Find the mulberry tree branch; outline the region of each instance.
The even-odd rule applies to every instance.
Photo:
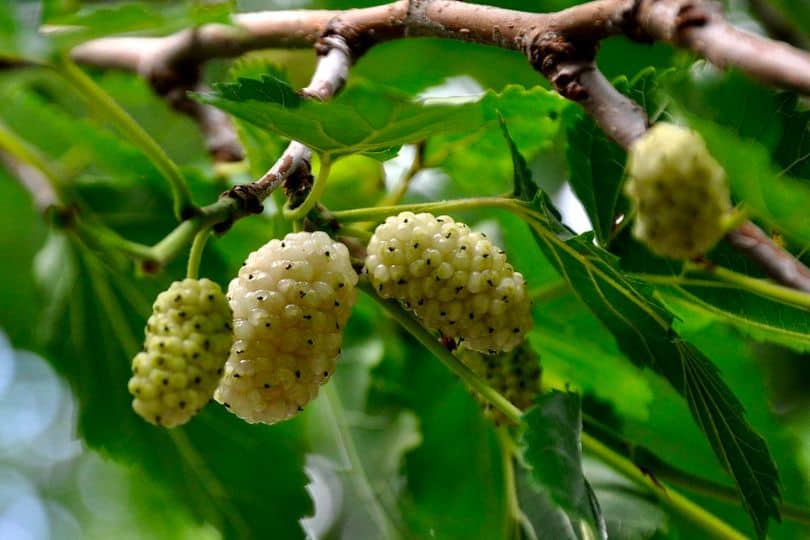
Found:
[[[77,46],[71,54],[76,62],[101,67],[135,70],[149,79],[160,93],[159,81],[171,81],[173,75],[198,84],[197,78],[181,75],[185,72],[198,73],[203,62],[216,57],[235,57],[253,49],[309,47],[315,45],[320,60],[312,81],[301,94],[319,100],[329,99],[344,85],[350,65],[370,47],[384,41],[414,36],[433,36],[481,43],[523,52],[535,68],[548,78],[560,94],[580,104],[610,138],[626,149],[649,127],[645,112],[635,103],[618,92],[597,68],[594,59],[600,40],[620,33],[639,41],[665,41],[697,53],[720,67],[734,67],[766,83],[810,94],[810,53],[770,39],[749,34],[727,23],[715,3],[707,0],[594,0],[554,13],[530,13],[448,0],[402,0],[364,9],[260,12],[234,15],[234,26],[208,25],[159,38],[103,38]],[[773,242],[750,222],[728,235],[728,241],[779,283],[800,290],[810,290],[810,270]],[[249,213],[261,210],[261,200],[286,179],[309,176],[310,151],[293,141],[273,167],[259,181],[235,188],[228,195],[244,202],[239,206]],[[208,140],[228,129],[223,122],[209,121]],[[197,105],[193,115],[203,116],[208,107]]]

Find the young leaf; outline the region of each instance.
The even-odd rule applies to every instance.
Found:
[[[297,140],[318,152],[329,154],[335,157],[355,153],[374,155],[400,145],[426,139],[430,135],[450,131],[466,131],[482,123],[480,107],[473,103],[458,105],[437,104],[431,105],[415,102],[408,96],[397,91],[362,82],[352,85],[330,102],[324,103],[301,99],[289,85],[271,76],[265,76],[260,80],[240,78],[237,82],[214,85],[214,92],[195,96],[202,102],[214,105],[237,117],[288,138]]]
[[[571,392],[552,391],[538,397],[534,405],[522,416],[527,427],[520,440],[524,446],[523,458],[531,472],[531,478],[538,487],[548,492],[552,500],[564,510],[580,519],[585,519],[602,538],[607,538],[604,528],[604,520],[595,501],[595,497],[583,473],[580,436],[581,432],[581,407],[579,394]]]

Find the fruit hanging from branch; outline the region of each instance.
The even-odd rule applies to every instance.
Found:
[[[274,239],[250,255],[236,277],[229,284],[228,299],[233,312],[235,340],[225,367],[225,373],[214,396],[217,401],[247,422],[272,424],[292,417],[317,396],[320,386],[328,381],[334,371],[341,345],[343,330],[356,297],[355,287],[358,277],[352,267],[346,246],[333,240],[325,232],[293,232],[280,239]]]
[[[134,396],[133,409],[146,420],[154,424],[170,428],[185,424],[210,400],[221,375],[232,341],[231,313],[224,295],[218,284],[206,279],[189,279],[175,282],[157,297],[146,327],[146,337],[143,350],[136,355],[132,362],[133,375],[129,382],[129,390]]]

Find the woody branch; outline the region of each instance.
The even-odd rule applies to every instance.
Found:
[[[198,82],[198,78],[183,76],[183,70],[199,73],[200,66],[207,60],[220,57],[235,57],[251,50],[269,48],[295,48],[316,46],[320,59],[314,79],[301,94],[321,100],[330,98],[345,82],[350,64],[376,43],[413,36],[432,36],[469,41],[519,51],[550,81],[561,95],[582,105],[608,136],[625,148],[646,131],[649,120],[638,105],[616,91],[597,68],[594,59],[600,40],[620,34],[641,42],[664,41],[692,51],[720,67],[734,67],[768,84],[810,94],[810,54],[787,44],[745,32],[728,23],[714,2],[699,0],[595,0],[554,13],[531,13],[447,0],[400,0],[387,4],[364,9],[260,12],[234,15],[234,26],[208,25],[159,38],[106,38],[88,42],[73,49],[72,56],[77,62],[95,67],[125,69],[143,74],[158,90],[168,80],[168,89],[184,86],[170,83],[175,80]],[[728,236],[729,243],[759,265],[770,277],[786,286],[810,292],[810,270],[763,234],[753,235],[755,225],[748,223]],[[299,165],[309,166],[309,152],[300,144],[292,143],[271,170],[255,183],[243,187],[243,191],[261,199]],[[196,104],[194,113],[207,133],[202,118],[207,108]]]

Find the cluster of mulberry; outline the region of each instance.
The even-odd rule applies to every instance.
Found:
[[[215,399],[247,422],[272,424],[294,416],[316,397],[320,387],[332,376],[341,345],[343,328],[349,317],[356,295],[355,287],[358,277],[351,265],[347,248],[322,232],[289,234],[283,240],[275,239],[251,254],[228,289],[228,299],[233,313],[235,338],[222,380],[215,394]]]
[[[237,276],[229,283],[227,300],[218,286],[207,279],[178,281],[158,296],[147,326],[145,348],[133,360],[133,376],[129,385],[135,411],[152,423],[170,428],[185,423],[212,397],[246,422],[273,424],[298,414],[333,374],[341,348],[343,330],[355,301],[358,276],[352,266],[347,247],[322,232],[299,232],[272,240],[249,256]],[[536,391],[540,371],[536,359],[521,348],[510,354],[494,355],[517,348],[532,323],[524,279],[506,260],[506,256],[483,235],[448,217],[406,212],[391,218],[377,228],[367,248],[366,270],[377,291],[385,298],[396,298],[427,327],[457,341],[471,351],[464,357],[469,366],[518,406],[527,406]]]
[[[713,247],[724,234],[724,219],[731,207],[729,190],[724,170],[710,154],[702,138],[692,130],[667,123],[658,123],[630,147],[627,167],[628,179],[625,185],[625,192],[638,209],[633,230],[634,235],[656,254],[676,259],[688,259],[703,255]]]
[[[220,378],[232,341],[231,313],[224,295],[217,284],[207,279],[187,279],[174,283],[157,297],[147,324],[144,348],[132,360],[133,375],[127,386],[134,397],[133,409],[150,423],[166,427],[174,427],[185,423],[209,401]]]
[[[524,335],[531,327],[530,303],[523,278],[507,261],[505,253],[496,247],[481,233],[476,232],[446,216],[435,217],[431,214],[404,212],[389,218],[377,228],[368,245],[365,264],[369,279],[381,296],[399,300],[405,308],[413,311],[425,327],[439,331],[445,337],[458,340],[465,348],[489,354],[512,350],[523,341]]]

